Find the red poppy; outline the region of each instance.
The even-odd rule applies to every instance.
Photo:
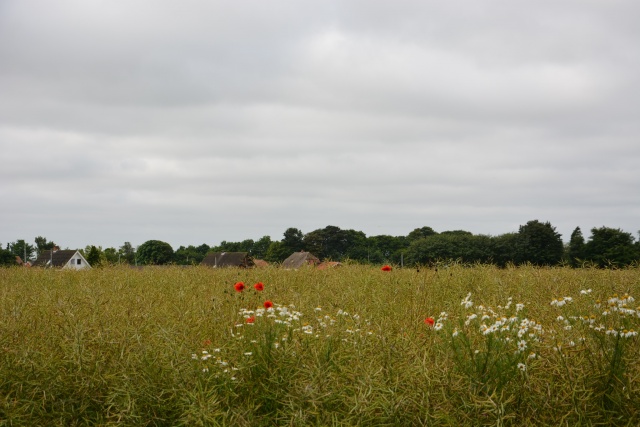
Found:
[[[251,316],[246,319],[246,323],[254,323],[255,321],[255,316]]]
[[[237,292],[241,292],[243,291],[245,287],[243,282],[239,282],[235,283],[234,287]]]
[[[256,291],[263,291],[264,289],[264,284],[261,282],[259,282],[255,284],[254,287]]]
[[[392,269],[392,267],[388,265],[384,265],[381,269],[383,271],[391,271]]]
[[[203,342],[203,346],[206,347],[211,345],[212,341],[209,339],[205,339]]]
[[[264,308],[267,309],[271,308],[273,307],[273,303],[269,300],[266,300],[264,303]]]
[[[424,323],[430,326],[432,326],[436,323],[435,322],[434,318],[430,317],[426,317],[428,318],[425,318]]]

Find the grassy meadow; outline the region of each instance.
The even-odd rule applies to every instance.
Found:
[[[640,269],[612,270],[525,267],[502,269],[486,266],[381,271],[379,267],[353,265],[331,270],[168,268],[109,268],[75,272],[18,268],[0,269],[0,426],[153,425],[305,426],[358,425],[420,426],[543,425],[640,425],[640,301]],[[265,286],[261,292],[253,287],[258,281]],[[239,281],[245,285],[240,293],[234,287]]]

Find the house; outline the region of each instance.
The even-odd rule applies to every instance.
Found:
[[[304,266],[314,266],[320,263],[320,260],[315,256],[309,252],[301,251],[300,252],[296,252],[291,255],[283,261],[282,266],[284,268],[292,269],[296,269],[300,268]]]
[[[200,264],[201,265],[215,268],[222,267],[232,267],[249,268],[255,266],[253,261],[247,252],[215,252],[207,254]]]
[[[57,247],[52,250],[46,250],[41,253],[32,265],[36,267],[71,269],[78,270],[91,268],[91,267],[82,254],[77,250],[59,250]]]
[[[265,268],[269,266],[269,264],[267,261],[259,259],[254,259],[253,262],[256,267]]]
[[[319,270],[330,269],[343,266],[342,265],[342,263],[338,262],[325,261],[317,265],[317,269]]]

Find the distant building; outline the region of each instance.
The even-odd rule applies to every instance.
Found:
[[[326,269],[330,269],[342,266],[342,263],[338,262],[334,262],[326,261],[327,262],[323,262],[317,265],[317,269],[322,270]]]
[[[306,266],[314,266],[320,263],[320,260],[315,256],[309,252],[301,251],[299,252],[295,252],[282,262],[282,268],[293,269],[297,269]]]
[[[253,259],[254,265],[261,268],[268,267],[269,265],[270,264],[266,261],[259,259]]]
[[[249,268],[255,266],[253,261],[247,252],[215,252],[207,254],[200,264],[201,265],[217,268],[222,267],[230,267]]]
[[[59,250],[57,247],[52,250],[46,250],[41,253],[32,265],[32,266],[36,267],[55,268],[79,270],[92,268],[90,265],[78,250]]]

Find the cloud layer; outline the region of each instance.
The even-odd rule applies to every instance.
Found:
[[[389,3],[364,1],[295,2],[139,1],[26,1],[0,3],[0,186],[2,243],[41,235],[67,246],[139,244],[152,238],[185,245],[270,236],[279,240],[288,226],[307,232],[330,224],[376,234],[404,235],[425,224],[439,231],[458,229],[494,235],[513,231],[530,219],[549,220],[567,240],[574,227],[613,226],[635,233],[640,227],[639,121],[640,54],[638,50],[640,6],[633,1],[521,3],[503,0],[479,3],[470,1]]]

